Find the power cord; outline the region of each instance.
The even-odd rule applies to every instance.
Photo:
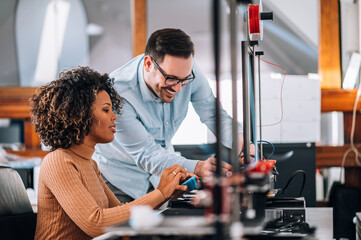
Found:
[[[271,149],[272,149],[270,154],[269,155],[265,160],[267,160],[271,159],[271,158],[275,152],[275,148],[273,144],[271,142],[264,140],[260,140],[256,142],[261,143],[265,143],[269,145],[270,147],[271,145]]]
[[[294,172],[287,182],[284,188],[282,188],[282,193],[283,195],[285,191],[290,183],[297,174],[302,174],[303,176],[303,181],[301,186],[300,191],[297,197],[300,197],[301,196],[305,185],[306,177],[306,173],[302,170],[298,170]]]
[[[275,147],[274,146],[271,142],[264,140],[258,140],[257,143],[266,143],[271,146],[271,150],[272,148],[271,152],[267,158],[263,159],[264,160],[269,160],[273,155],[275,151]],[[243,157],[242,154],[244,149],[242,149],[238,156],[238,158],[242,158]],[[256,157],[252,155],[251,157]],[[260,152],[259,148],[258,151]],[[260,157],[263,158],[263,156]],[[253,144],[255,143],[250,143]]]
[[[360,157],[361,154],[356,147],[354,143],[355,124],[356,120],[356,115],[358,102],[361,94],[361,82],[360,84],[357,93],[353,108],[352,121],[351,131],[350,136],[350,143],[351,147],[347,150],[346,151],[343,156],[341,167],[342,168],[344,168],[345,161],[349,153],[353,152],[355,155],[355,161],[358,166],[361,166]],[[343,172],[341,168],[340,176],[340,182],[342,182],[342,174]]]
[[[283,219],[276,219],[267,223],[265,227],[263,232],[267,235],[271,235],[272,236],[276,235],[280,233],[289,232],[296,233],[311,234],[315,232],[316,228],[314,227],[310,227],[308,223],[304,222],[303,222],[299,219],[295,221],[291,222],[287,222],[281,221]]]

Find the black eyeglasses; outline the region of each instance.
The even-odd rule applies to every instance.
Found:
[[[181,83],[181,86],[184,86],[188,84],[194,80],[195,79],[195,75],[192,69],[192,74],[190,75],[184,79],[179,79],[172,77],[169,76],[164,73],[164,72],[153,58],[152,60],[157,68],[163,76],[165,79],[165,84],[168,86],[173,86],[178,84]]]

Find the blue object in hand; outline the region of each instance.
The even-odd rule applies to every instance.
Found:
[[[182,185],[187,185],[189,191],[191,191],[197,189],[197,183],[196,176],[194,176],[185,181]]]

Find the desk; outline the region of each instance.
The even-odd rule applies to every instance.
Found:
[[[139,235],[148,235],[148,238],[152,238],[150,236],[171,236],[181,235],[189,239],[197,239],[197,238],[201,239],[202,235],[210,235],[214,234],[214,230],[213,226],[205,226],[205,225],[198,228],[193,228],[187,227],[187,232],[185,232],[185,229],[180,226],[174,227],[170,227],[160,226],[147,231],[139,232],[127,226],[120,226],[108,228],[108,232],[94,239],[95,240],[116,239],[120,239],[121,236],[127,236],[127,239],[130,239],[129,236],[135,237]],[[306,222],[311,226],[317,227],[315,235],[315,239],[322,240],[329,240],[333,239],[333,215],[332,208],[306,208]],[[194,217],[194,221],[201,221],[198,216]],[[182,217],[173,217],[174,219],[177,218],[182,221]],[[143,237],[142,239],[147,239]]]
[[[333,209],[331,208],[306,208],[306,221],[310,226],[314,226],[317,227],[315,235],[316,239],[321,240],[329,240],[333,239]]]

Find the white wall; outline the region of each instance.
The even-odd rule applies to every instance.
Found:
[[[319,0],[264,0],[263,2],[265,6],[267,6],[274,11],[275,17],[282,18],[285,24],[287,24],[290,28],[295,30],[302,39],[307,42],[316,49],[318,48],[319,10]]]

